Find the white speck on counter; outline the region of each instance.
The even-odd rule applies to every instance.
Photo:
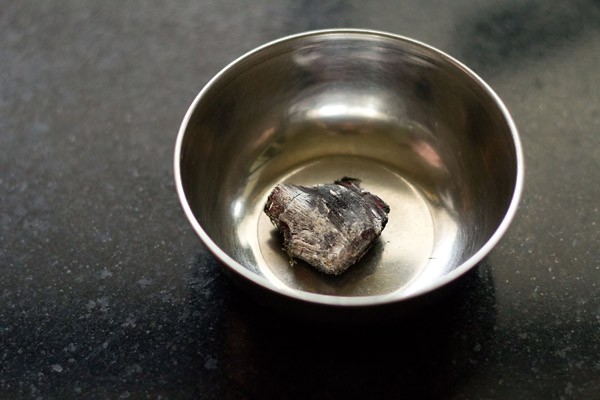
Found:
[[[92,310],[95,307],[96,303],[94,300],[90,300],[86,303],[86,307],[88,311]]]
[[[567,394],[569,395],[573,393],[573,384],[570,382],[568,382],[565,388],[565,394]]]
[[[566,358],[566,353],[571,349],[568,347],[561,349],[557,351],[556,352],[557,355],[562,358]]]
[[[209,356],[205,362],[204,367],[209,370],[216,370],[217,368],[217,360]]]
[[[76,351],[76,347],[74,343],[70,343],[69,345],[63,348],[63,351],[68,352],[72,352]]]
[[[104,296],[98,299],[97,300],[97,304],[101,305],[100,306],[100,311],[103,312],[107,312],[108,310],[109,304],[108,297]]]
[[[152,282],[152,280],[148,278],[145,277],[141,279],[136,282],[142,286],[146,286],[151,284]]]
[[[106,268],[104,268],[100,273],[100,279],[105,279],[112,276],[113,274]]]
[[[137,326],[136,323],[135,319],[131,317],[127,317],[124,323],[121,324],[122,327],[131,327],[135,328]]]
[[[59,373],[63,371],[63,367],[59,364],[53,364],[51,367],[53,371],[57,372]]]

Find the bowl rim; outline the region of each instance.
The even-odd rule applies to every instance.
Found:
[[[226,267],[257,285],[272,292],[297,300],[321,305],[358,307],[390,304],[421,296],[447,285],[473,268],[495,247],[507,230],[516,213],[523,189],[524,181],[524,159],[522,147],[517,128],[507,108],[500,98],[486,82],[468,67],[453,57],[434,47],[414,39],[384,31],[350,28],[334,28],[308,31],[285,36],[256,47],[235,59],[222,69],[202,88],[189,107],[179,128],[174,151],[174,178],[179,199],[186,216],[198,236],[210,252]],[[245,267],[230,256],[217,245],[205,231],[195,217],[187,200],[181,176],[181,159],[183,139],[192,115],[206,92],[230,70],[243,61],[268,48],[284,42],[315,36],[331,35],[333,34],[347,34],[361,36],[377,36],[396,40],[420,47],[435,54],[468,76],[489,96],[503,116],[511,134],[516,158],[516,173],[514,191],[508,208],[501,222],[493,234],[479,250],[456,268],[435,280],[408,293],[397,292],[368,296],[341,296],[313,293],[275,285],[263,277]]]

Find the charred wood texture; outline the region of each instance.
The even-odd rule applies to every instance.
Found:
[[[291,184],[281,184],[276,186],[269,196],[264,210],[274,224],[283,235],[283,249],[289,254],[291,263],[296,259],[303,260],[326,274],[339,275],[357,262],[372,246],[383,230],[388,220],[389,206],[379,197],[361,189],[359,180],[345,177],[333,183],[308,187]]]

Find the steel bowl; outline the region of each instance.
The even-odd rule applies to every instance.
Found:
[[[271,42],[245,54],[224,68],[204,87],[192,103],[182,123],[175,147],[175,181],[181,204],[197,235],[236,281],[266,303],[305,313],[354,309],[368,310],[400,308],[445,286],[473,268],[498,243],[515,214],[523,184],[523,157],[517,130],[504,104],[489,86],[471,70],[447,54],[415,40],[383,32],[349,29],[306,32]],[[360,179],[364,188],[384,199],[390,206],[389,223],[371,251],[341,276],[331,278],[302,263],[292,266],[282,249],[279,235],[263,211],[266,197],[277,183],[286,182],[310,185],[332,182],[344,176]]]

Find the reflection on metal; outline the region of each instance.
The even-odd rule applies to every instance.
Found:
[[[192,224],[206,245],[230,268],[249,281],[294,298],[330,304],[352,305],[381,304],[420,294],[451,281],[477,263],[498,241],[514,214],[522,184],[522,157],[516,130],[504,106],[488,86],[458,62],[422,44],[386,34],[361,31],[328,31],[297,36],[263,47],[230,65],[201,92],[183,123],[176,150],[176,172],[179,194]],[[330,182],[345,175],[360,179],[365,189],[383,198],[391,207],[388,225],[373,250],[340,277],[328,277],[302,265],[290,267],[275,230],[262,211],[268,193],[280,181],[309,185]]]

